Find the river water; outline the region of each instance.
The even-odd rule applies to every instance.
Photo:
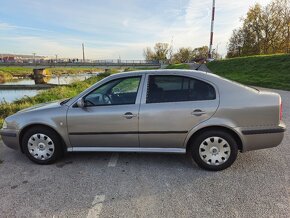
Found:
[[[89,78],[93,76],[97,76],[99,74],[97,73],[93,73],[91,74],[86,74],[68,75],[54,76],[50,78],[46,77],[44,78],[48,84],[56,84],[60,85],[65,84],[69,84],[76,81],[82,81]],[[25,96],[33,97],[34,96],[38,93],[42,91],[43,90],[2,90],[0,89],[0,103],[5,101],[6,102],[12,102]],[[15,80],[7,82],[0,84],[0,88],[2,84],[5,85],[34,85],[35,81],[34,80],[29,78]]]

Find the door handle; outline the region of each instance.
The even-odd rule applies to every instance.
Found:
[[[200,115],[206,114],[206,112],[199,109],[194,110],[191,114],[197,116],[202,116]]]
[[[130,119],[137,116],[137,115],[134,114],[130,112],[127,112],[122,116],[125,117],[126,119]]]

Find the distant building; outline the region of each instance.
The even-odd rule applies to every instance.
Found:
[[[15,57],[11,56],[1,56],[0,58],[0,62],[15,62]]]
[[[35,57],[32,55],[25,55],[7,54],[0,54],[0,62],[9,63],[13,62],[18,63],[33,63],[34,60],[39,63],[39,62],[43,62],[43,61],[45,58],[45,56],[35,56]]]

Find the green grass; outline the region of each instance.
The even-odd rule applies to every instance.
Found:
[[[0,104],[0,128],[2,127],[3,119],[8,116],[15,113],[20,110],[34,105],[55,100],[69,98],[73,97],[80,93],[82,91],[89,87],[96,82],[102,79],[111,74],[111,72],[106,72],[108,73],[103,73],[96,77],[92,77],[84,81],[80,82],[75,82],[68,86],[61,86],[57,87],[47,90],[41,92],[34,97],[25,97],[11,103],[3,102],[5,103]]]
[[[61,68],[49,68],[45,69],[47,70],[52,74],[56,75],[67,74],[74,74],[83,73],[98,72],[102,72],[105,70],[98,68],[93,68],[71,67],[72,68],[67,67],[63,67]]]
[[[15,75],[20,75],[27,76],[32,74],[33,73],[33,69],[32,68],[20,67],[0,67],[0,83],[3,82],[11,80]],[[99,68],[71,67],[60,67],[56,68],[46,68],[47,73],[50,74],[58,75],[67,74],[89,73],[90,72],[103,72],[104,70]]]
[[[27,75],[31,74],[33,69],[32,68],[20,67],[0,67],[0,74],[5,73],[12,74],[10,75],[16,74],[20,74]]]
[[[241,83],[247,85],[257,86],[277,89],[290,90],[290,55],[281,54],[279,55],[272,55],[254,56],[235,58],[222,60],[218,61],[214,61],[207,64],[209,69],[216,74],[221,76]]]
[[[190,69],[190,66],[187,64],[171,64],[167,66],[166,69]]]

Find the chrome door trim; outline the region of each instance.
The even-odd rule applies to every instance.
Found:
[[[71,147],[66,149],[69,152],[131,152],[150,153],[179,153],[184,154],[186,153],[186,149],[184,148],[151,148],[129,147]]]

